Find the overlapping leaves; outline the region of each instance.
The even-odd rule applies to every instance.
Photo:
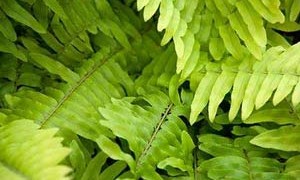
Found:
[[[158,31],[165,30],[164,36],[162,40],[163,45],[173,39],[178,59],[177,64],[177,71],[178,73],[185,69],[188,64],[200,55],[192,55],[202,50],[206,49],[215,60],[222,60],[228,53],[237,59],[241,59],[249,52],[258,59],[261,59],[263,53],[267,47],[267,43],[274,45],[284,45],[288,46],[288,43],[277,33],[272,29],[277,29],[287,31],[295,31],[299,30],[300,26],[297,22],[297,17],[300,10],[296,7],[299,2],[297,0],[293,1],[281,1],[277,0],[273,2],[269,1],[252,0],[245,1],[215,0],[211,1],[207,0],[179,1],[157,0],[137,0],[137,6],[138,10],[143,9],[144,19],[148,20],[158,11],[159,16],[157,26]],[[286,10],[286,15],[280,9],[284,3]]]
[[[299,101],[299,44],[291,45],[296,40],[288,34],[299,30],[299,0],[246,0],[242,1],[222,0],[136,0],[115,1],[111,0],[88,0],[84,1],[68,0],[12,0],[0,2],[0,133],[1,139],[0,166],[0,178],[63,179],[71,176],[75,179],[195,179],[292,179],[299,178],[299,115],[297,105]],[[54,136],[53,126],[57,128],[59,138]],[[152,29],[156,24],[158,31],[165,31],[162,35]],[[70,148],[71,152],[60,145],[63,137],[63,145]],[[143,18],[136,10],[143,10]],[[160,47],[156,42],[160,41],[165,47]],[[142,22],[153,18],[147,25]],[[199,143],[199,148],[194,146],[195,141]],[[238,114],[241,105],[241,119]],[[64,158],[63,165],[58,165]],[[153,15],[159,10],[158,16]],[[233,128],[231,133],[226,132]]]

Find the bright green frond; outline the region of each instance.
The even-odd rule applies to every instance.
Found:
[[[277,0],[273,2],[257,0],[235,1],[225,0],[224,1],[216,0],[211,1],[207,0],[178,1],[170,0],[137,0],[137,6],[138,10],[143,10],[144,19],[147,21],[157,13],[158,17],[157,27],[158,31],[165,30],[162,40],[162,45],[167,44],[172,38],[174,43],[177,56],[177,73],[184,71],[188,64],[193,62],[191,49],[198,47],[194,51],[201,51],[209,47],[209,51],[214,60],[226,59],[228,53],[238,59],[243,59],[246,53],[250,53],[257,59],[261,59],[264,53],[267,48],[268,40],[273,41],[272,34],[266,29],[267,25],[276,29],[276,26],[285,27],[283,24],[293,24],[294,28],[290,27],[280,30],[287,31],[296,31],[297,19],[300,9],[297,7],[299,2],[297,0],[285,2]],[[282,4],[287,4],[287,9],[288,14],[284,14],[281,10]],[[279,35],[277,38],[283,37]],[[215,42],[218,38],[218,43]]]
[[[66,166],[57,164],[60,162],[69,154],[70,150],[61,145],[62,138],[54,137],[54,135],[57,131],[57,129],[40,130],[38,125],[29,120],[17,120],[0,127],[0,146],[1,150],[0,155],[0,178],[21,180],[30,179],[36,180],[43,179],[48,180],[55,179],[59,180],[66,179],[71,179],[67,176],[71,169]]]
[[[292,102],[295,107],[299,102],[298,98],[299,74],[298,69],[299,61],[300,43],[298,43],[285,50],[281,47],[275,47],[268,50],[264,55],[262,61],[256,61],[252,58],[245,59],[240,63],[233,59],[228,59],[228,63],[214,63],[210,62],[206,64],[204,68],[199,70],[200,73],[204,74],[202,78],[197,80],[198,85],[191,107],[190,123],[194,123],[197,119],[198,114],[208,105],[209,109],[209,119],[213,121],[217,111],[217,108],[227,93],[232,89],[231,96],[231,106],[229,114],[229,117],[232,121],[236,116],[241,105],[241,115],[243,120],[247,119],[255,108],[258,109],[262,107],[271,97],[274,105],[277,105],[289,95],[292,94]]]
[[[163,179],[156,171],[156,166],[167,171],[170,176],[185,175],[191,174],[193,173],[191,153],[194,147],[194,144],[190,136],[186,131],[186,125],[173,112],[174,107],[169,101],[167,96],[163,93],[156,90],[155,91],[145,94],[140,98],[132,99],[113,100],[112,104],[108,104],[106,107],[98,109],[105,119],[101,120],[100,123],[111,130],[116,136],[122,139],[126,139],[130,149],[134,154],[133,158],[127,152],[123,152],[114,142],[106,138],[98,139],[100,148],[112,158],[125,161],[129,164],[132,173],[137,177],[142,177],[146,179]]]

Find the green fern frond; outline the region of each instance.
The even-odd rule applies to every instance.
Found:
[[[132,156],[121,150],[119,146],[110,139],[104,136],[98,139],[97,142],[101,149],[112,158],[115,159],[125,161],[130,167],[131,171],[135,176],[135,178],[142,177],[146,179],[163,179],[156,171],[156,166],[167,171],[170,176],[184,176],[193,174],[193,166],[192,168],[193,159],[190,153],[191,153],[194,147],[194,143],[188,133],[185,125],[177,116],[174,108],[172,104],[169,103],[169,98],[163,93],[156,90],[153,92],[142,95],[142,99],[131,99],[113,100],[112,104],[108,104],[105,108],[99,108],[100,112],[105,119],[101,120],[100,123],[111,130],[116,136],[127,141],[129,148],[135,155]]]
[[[299,13],[299,8],[296,8],[298,1],[294,1],[282,2],[278,0],[273,2],[269,1],[252,0],[242,1],[231,1],[227,0],[223,1],[216,0],[212,1],[204,0],[182,1],[154,0],[137,0],[137,7],[139,11],[143,9],[144,19],[147,20],[154,16],[155,12],[159,10],[159,16],[157,26],[158,31],[165,30],[164,36],[162,40],[163,45],[167,43],[172,39],[174,43],[178,59],[177,62],[177,74],[185,69],[187,65],[193,61],[192,53],[208,50],[214,60],[220,60],[230,54],[237,59],[243,59],[247,53],[251,53],[255,58],[260,59],[267,48],[268,41],[273,39],[274,33],[271,34],[267,27],[278,29],[274,26],[275,22],[279,27],[287,27],[283,24],[289,23],[297,26],[296,19]],[[285,16],[281,9],[283,2],[286,6],[287,14]],[[285,30],[289,31],[294,28],[290,26]],[[290,15],[293,21],[288,21]],[[277,39],[281,37],[281,35],[277,35]]]
[[[7,179],[31,179],[35,180],[44,179],[70,179],[67,175],[71,170],[69,167],[57,164],[66,157],[70,151],[61,145],[62,138],[53,137],[57,130],[55,129],[40,130],[38,125],[29,120],[18,120],[0,127],[0,146],[1,150],[0,155],[0,177]]]
[[[100,25],[100,19],[99,14],[93,5],[91,0],[84,3],[81,1],[74,1],[70,2],[62,1],[61,3],[67,18],[61,18],[61,16],[55,15],[49,21],[50,30],[46,34],[42,34],[41,36],[45,42],[50,48],[56,52],[56,58],[62,62],[67,65],[77,62],[77,63],[90,56],[95,51],[92,47],[88,33],[96,34]]]
[[[46,87],[44,94],[32,91],[20,91],[15,94],[5,96],[9,107],[13,111],[7,116],[8,120],[12,120],[22,118],[33,119],[36,123],[40,124],[42,128],[54,126],[70,129],[74,132],[86,138],[94,140],[102,133],[107,134],[107,130],[99,125],[98,120],[100,117],[97,111],[98,107],[109,102],[111,97],[119,98],[123,97],[125,93],[132,94],[134,93],[132,80],[129,77],[114,60],[117,55],[113,52],[105,50],[99,52],[92,58],[87,61],[78,72],[79,79],[73,83],[60,85],[57,87]],[[64,118],[68,118],[69,120],[65,122]]]
[[[204,134],[199,137],[200,147],[199,145],[200,150],[213,156],[213,158],[200,162],[200,167],[199,165],[198,171],[205,174],[207,179],[275,179],[295,179],[298,177],[288,173],[283,172],[284,165],[277,160],[272,158],[268,155],[267,151],[261,148],[249,144],[249,140],[253,137],[251,136],[247,136],[239,137],[233,140],[229,138],[224,137],[212,134]]]
[[[0,179],[117,179],[121,180],[150,179],[182,180],[215,179],[272,179],[295,180],[300,178],[299,114],[300,89],[299,76],[300,46],[298,34],[300,27],[300,0],[106,0],[0,0]]]
[[[297,69],[299,61],[299,51],[300,43],[298,43],[286,50],[280,47],[269,49],[264,55],[263,60],[258,62],[253,59],[245,59],[242,63],[238,64],[233,59],[224,64],[212,63],[208,62],[200,71],[204,75],[199,75],[193,78],[193,84],[199,84],[196,90],[194,99],[191,108],[190,122],[193,124],[196,120],[198,115],[208,103],[209,115],[210,120],[213,121],[217,111],[218,106],[221,102],[226,94],[232,89],[231,98],[231,106],[229,114],[229,117],[232,121],[236,116],[241,105],[242,105],[241,113],[243,121],[244,120],[249,117],[254,108],[258,109],[264,105],[271,97],[274,91],[273,102],[274,106],[278,104],[286,97],[290,94],[292,94],[292,102],[295,107],[299,102],[299,73]]]

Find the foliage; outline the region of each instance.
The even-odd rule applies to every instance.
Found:
[[[278,179],[297,180],[300,176],[300,128],[300,45],[299,41],[300,23],[300,0],[136,0],[0,0],[0,179],[160,179]]]

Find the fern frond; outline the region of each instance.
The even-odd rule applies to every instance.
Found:
[[[70,168],[62,165],[58,165],[59,162],[63,160],[70,151],[61,145],[62,138],[53,137],[57,130],[54,129],[40,130],[38,125],[29,120],[17,120],[0,127],[0,146],[1,150],[0,155],[0,177],[7,179],[31,179],[35,180],[42,179],[70,179],[66,175],[70,172]]]
[[[73,1],[72,3],[68,2],[62,1],[62,6],[67,18],[62,18],[58,15],[54,15],[52,19],[48,20],[51,22],[49,25],[51,29],[46,34],[42,34],[41,36],[45,42],[50,48],[56,52],[56,58],[65,64],[69,65],[75,62],[79,62],[83,59],[89,57],[94,51],[91,45],[90,40],[88,33],[96,34],[98,30],[99,20],[99,15],[97,11],[93,6],[91,0],[84,3],[81,1]]]
[[[239,137],[233,140],[229,138],[224,137],[212,134],[205,134],[199,136],[200,150],[213,156],[213,158],[200,162],[200,167],[199,165],[198,171],[205,174],[207,179],[296,179],[297,176],[293,176],[292,174],[282,173],[284,165],[279,162],[279,161],[268,156],[267,151],[261,148],[249,144],[249,140],[254,136],[247,136]]]
[[[231,99],[231,106],[229,114],[229,118],[232,120],[236,115],[239,109],[240,105],[242,105],[242,111],[241,109],[242,119],[244,120],[249,117],[254,108],[258,109],[264,105],[271,97],[274,91],[273,102],[274,106],[278,104],[286,97],[290,94],[292,94],[292,101],[294,106],[299,103],[299,73],[297,69],[298,68],[300,43],[294,45],[286,50],[280,47],[272,48],[265,53],[262,61],[258,62],[253,59],[245,59],[242,63],[238,64],[234,60],[230,60],[226,63],[207,63],[200,73],[205,73],[194,80],[193,84],[199,84],[196,90],[194,99],[191,108],[190,122],[193,123],[196,121],[198,115],[208,103],[209,115],[210,120],[213,121],[219,104],[220,104],[224,97],[232,88]]]
[[[107,134],[107,130],[98,124],[99,115],[97,111],[97,108],[110,101],[111,97],[119,98],[123,97],[125,93],[132,94],[134,93],[132,80],[129,77],[114,60],[117,55],[106,50],[102,50],[96,54],[93,58],[89,59],[78,71],[78,75],[80,78],[75,82],[68,84],[62,84],[57,87],[49,87],[45,89],[44,94],[32,91],[20,91],[12,95],[7,95],[6,97],[8,105],[12,112],[7,116],[8,120],[12,120],[22,118],[32,119],[37,123],[41,125],[41,128],[56,126],[62,128],[70,129],[74,132],[86,138],[94,140],[102,133]]]
[[[141,99],[131,99],[113,100],[112,104],[108,104],[105,108],[98,108],[104,119],[100,121],[100,123],[111,130],[116,136],[127,141],[130,149],[134,154],[134,157],[122,151],[119,146],[110,139],[104,136],[98,139],[97,142],[101,149],[112,158],[115,159],[125,161],[130,167],[132,172],[135,176],[135,178],[142,177],[146,179],[163,179],[156,171],[156,167],[166,170],[170,176],[181,176],[191,174],[193,173],[191,153],[194,147],[193,141],[186,131],[187,130],[185,124],[177,116],[172,106],[169,101],[169,98],[163,93],[156,90],[154,91],[143,95]]]
[[[216,0],[210,1],[205,0],[181,1],[155,0],[137,0],[137,6],[138,10],[144,9],[144,19],[147,20],[154,16],[155,12],[159,10],[159,16],[157,24],[158,31],[165,30],[164,36],[162,40],[163,45],[173,39],[178,59],[177,62],[177,74],[185,69],[187,65],[193,62],[192,57],[192,52],[208,51],[214,60],[220,60],[230,54],[237,59],[243,59],[245,55],[250,52],[256,59],[261,59],[263,54],[267,47],[268,40],[272,40],[273,35],[267,30],[267,26],[276,29],[273,25],[276,23],[283,28],[287,22],[296,25],[296,18],[300,11],[296,8],[298,1],[293,1],[285,2],[285,9],[288,13],[286,18],[281,10],[282,1],[277,0],[273,2],[269,1],[252,0],[242,1],[231,1],[227,0],[223,1]],[[292,22],[288,21],[288,16],[292,16]],[[279,35],[278,38],[283,36]]]

